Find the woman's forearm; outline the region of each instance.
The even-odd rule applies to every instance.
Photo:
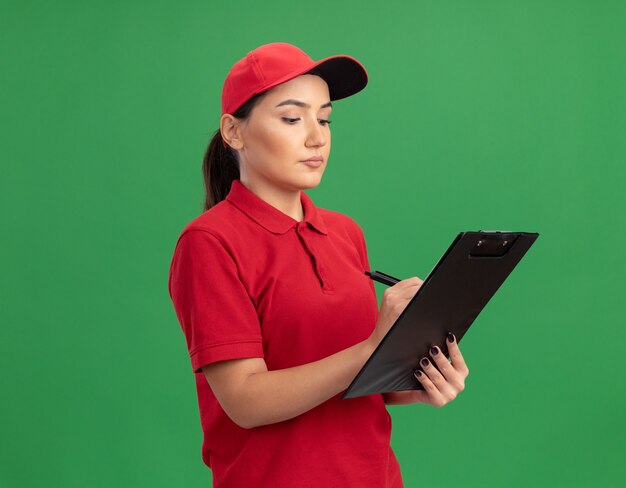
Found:
[[[414,389],[409,391],[399,391],[383,393],[383,397],[385,404],[390,405],[404,405],[418,403],[420,402],[419,395]]]
[[[323,359],[295,367],[278,370],[258,372],[248,375],[239,390],[235,415],[240,426],[248,428],[279,422],[293,418],[315,407],[346,389],[373,351],[374,347],[370,341],[366,340]]]

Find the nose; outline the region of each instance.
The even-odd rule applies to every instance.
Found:
[[[327,142],[327,136],[325,127],[321,126],[317,119],[313,120],[315,121],[309,123],[309,125],[306,143],[306,147],[317,147],[325,145]]]

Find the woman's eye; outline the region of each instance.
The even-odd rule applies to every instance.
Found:
[[[294,118],[282,117],[283,120],[290,124],[293,124],[299,120],[301,119],[297,118]],[[322,126],[327,126],[333,121],[331,121],[327,119],[318,119]]]

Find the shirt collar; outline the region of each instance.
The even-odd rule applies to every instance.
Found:
[[[225,199],[235,206],[259,224],[269,231],[276,234],[282,234],[286,232],[297,225],[298,221],[269,204],[243,185],[239,179],[234,179],[228,194]],[[308,195],[301,191],[300,195],[304,213],[304,217],[303,221],[321,233],[327,236],[327,230],[324,222],[316,207]]]

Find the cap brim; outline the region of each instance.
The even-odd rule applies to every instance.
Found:
[[[368,76],[367,72],[362,64],[354,58],[346,55],[336,55],[318,61],[308,72],[313,71],[318,74],[325,80],[329,87],[330,100],[339,100],[350,96],[362,90],[368,84]]]

